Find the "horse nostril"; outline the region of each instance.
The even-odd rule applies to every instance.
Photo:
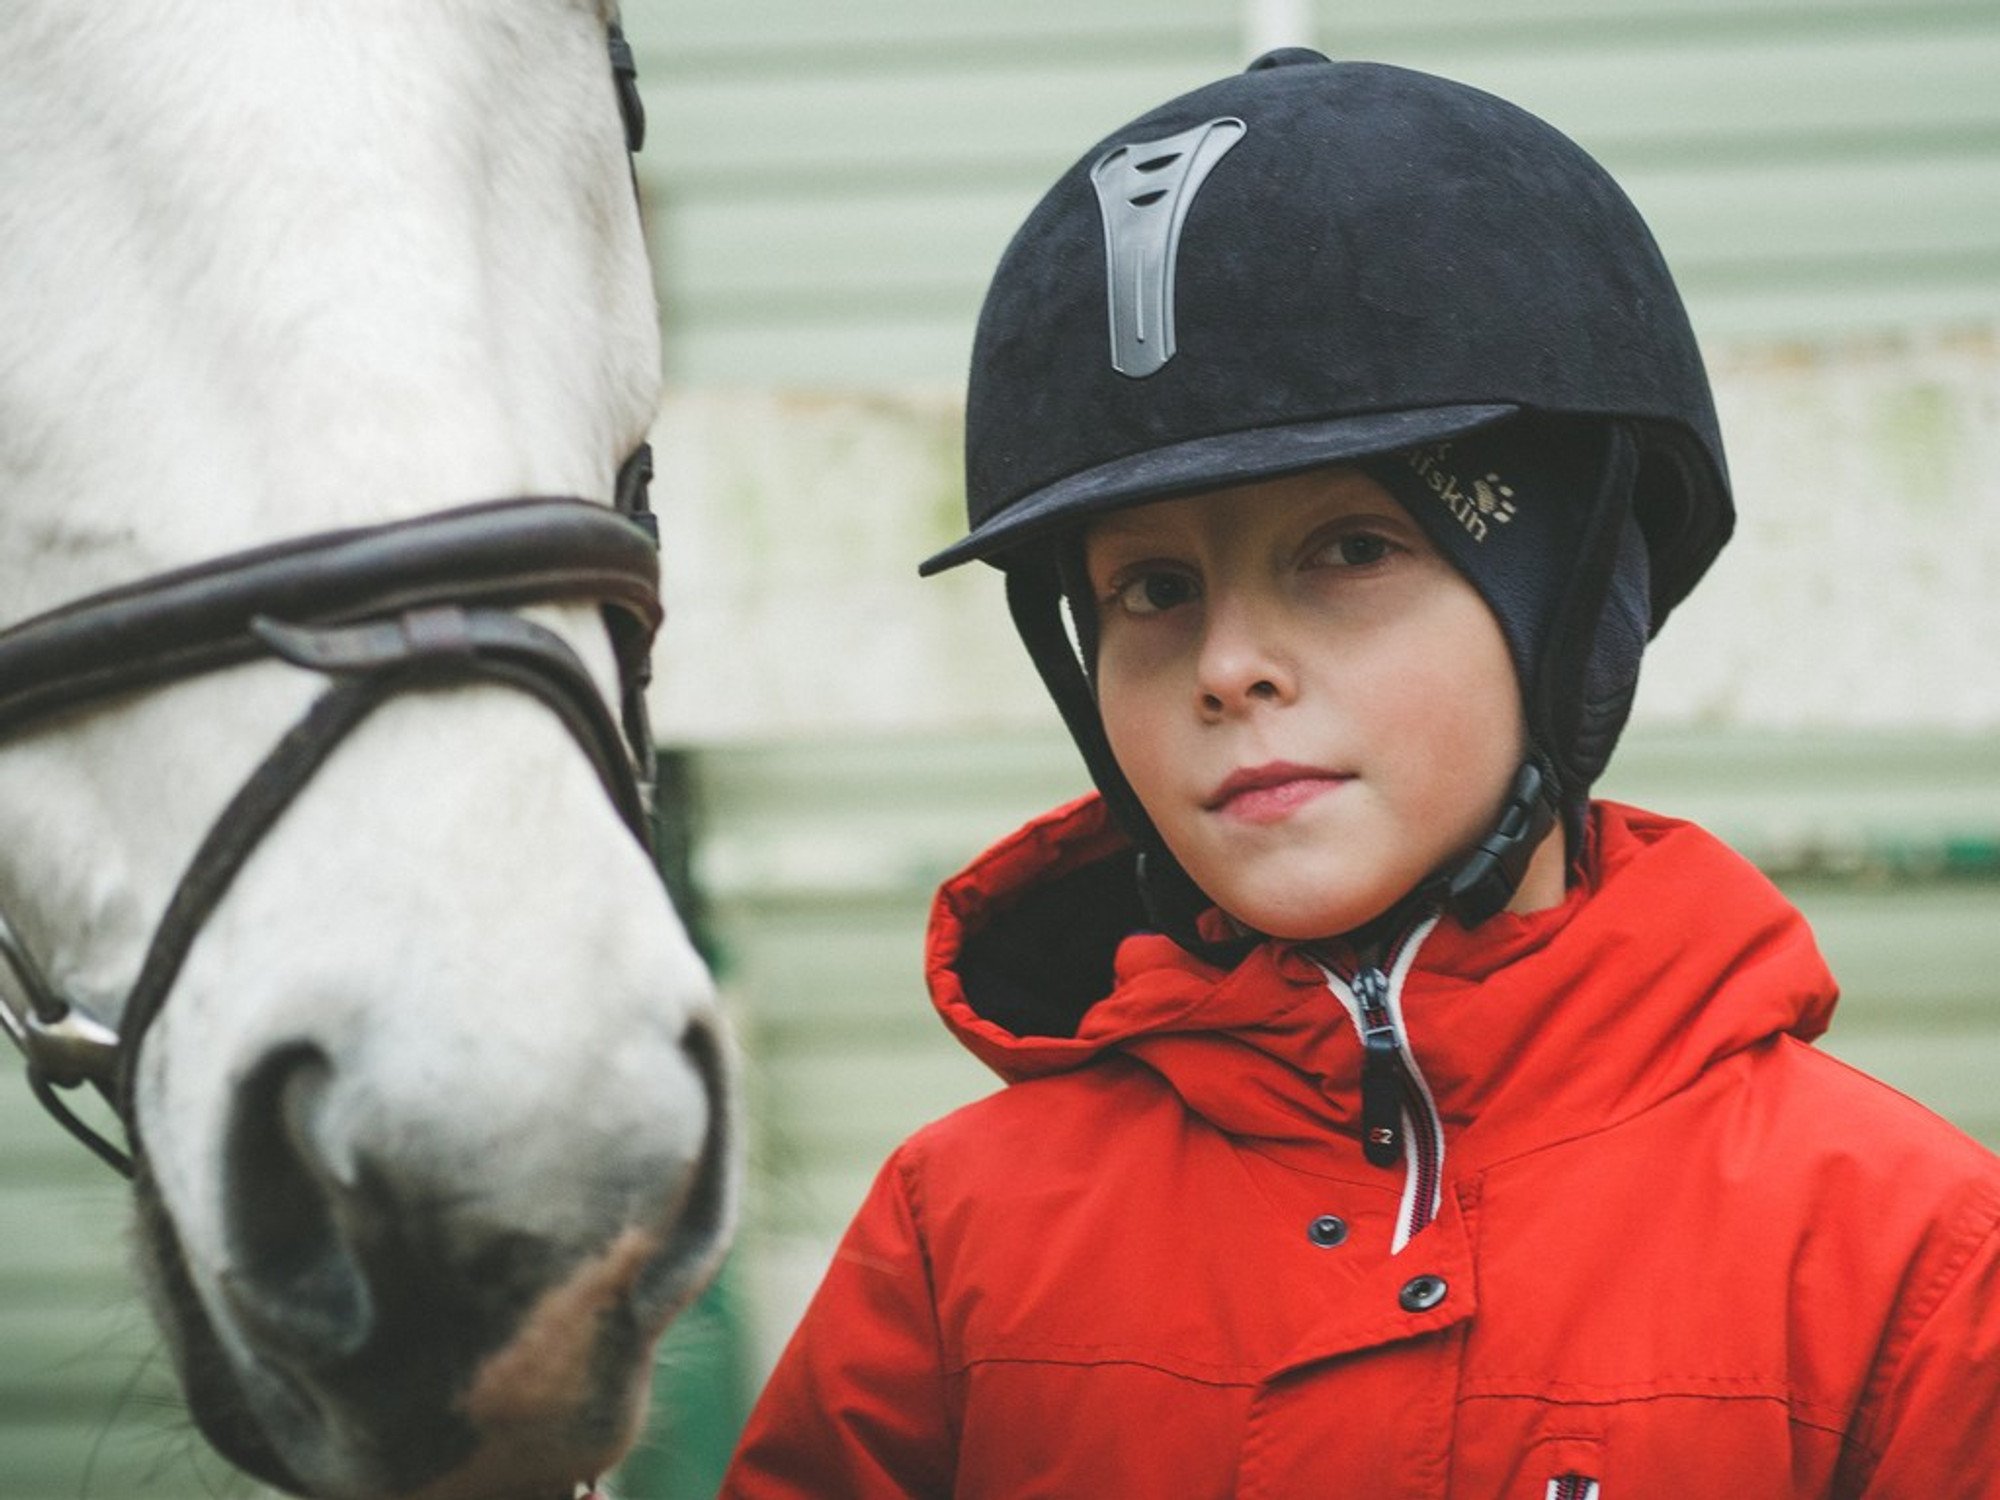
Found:
[[[225,1149],[224,1185],[232,1263],[222,1283],[243,1323],[298,1359],[317,1364],[353,1355],[367,1340],[374,1320],[372,1297],[347,1233],[353,1186],[344,1182],[314,1143],[313,1120],[333,1070],[321,1051],[303,1044],[277,1050],[256,1067],[240,1090]]]
[[[700,1080],[706,1116],[694,1156],[693,1171],[679,1203],[667,1253],[660,1258],[649,1278],[647,1304],[653,1309],[682,1307],[709,1281],[734,1228],[739,1187],[734,1136],[734,1075],[727,1036],[713,1019],[698,1019],[689,1025],[681,1040],[682,1050]]]

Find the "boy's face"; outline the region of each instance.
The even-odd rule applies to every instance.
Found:
[[[1100,626],[1097,678],[1102,719],[1118,762],[1172,853],[1202,889],[1238,920],[1270,936],[1307,940],[1346,932],[1379,914],[1490,830],[1526,746],[1520,694],[1505,639],[1486,604],[1383,488],[1354,469],[1328,469],[1137,507],[1093,522],[1086,539],[1087,568]]]

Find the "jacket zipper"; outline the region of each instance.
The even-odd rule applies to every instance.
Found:
[[[1421,944],[1436,924],[1436,917],[1425,920],[1395,944],[1377,944],[1359,954],[1351,975],[1344,976],[1321,963],[1328,985],[1350,1014],[1362,1047],[1362,1140],[1365,1159],[1382,1168],[1406,1163],[1405,1188],[1391,1251],[1400,1251],[1438,1212],[1445,1142],[1434,1102],[1414,1055],[1400,1013],[1401,988]]]
[[[1550,1480],[1546,1490],[1546,1500],[1600,1500],[1600,1487],[1598,1480],[1578,1474],[1569,1473]]]

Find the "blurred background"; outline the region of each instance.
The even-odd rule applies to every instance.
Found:
[[[1702,821],[1764,865],[1813,918],[1846,994],[1829,1046],[2000,1147],[2000,99],[2000,0],[841,0],[624,0],[652,125],[639,170],[661,300],[668,392],[655,436],[669,606],[654,704],[668,860],[734,1013],[744,1058],[750,1172],[743,1237],[719,1286],[668,1341],[654,1424],[618,1492],[645,1500],[712,1495],[737,1427],[878,1163],[911,1128],[994,1086],[933,1019],[921,982],[921,930],[934,884],[1023,819],[1089,785],[1008,626],[996,575],[979,568],[919,583],[915,562],[962,531],[958,427],[971,328],[987,275],[1016,224],[1059,171],[1126,118],[1283,44],[1405,64],[1486,86],[1546,117],[1604,160],[1650,220],[1685,293],[1715,381],[1742,514],[1736,541],[1649,655],[1637,713],[1604,792]],[[122,1259],[123,1194],[16,1086],[0,1094],[0,1500],[249,1494],[188,1436]]]

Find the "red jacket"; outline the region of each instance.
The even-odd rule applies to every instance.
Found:
[[[1148,934],[1109,948],[1093,933],[1124,925],[1121,843],[1091,799],[1026,828],[943,889],[930,942],[930,982],[945,1022],[1011,1085],[917,1133],[884,1168],[749,1423],[723,1495],[1131,1500],[1302,1496],[1709,1500],[1741,1496],[2000,1497],[2000,1159],[1903,1097],[1814,1049],[1836,993],[1804,921],[1751,867],[1694,827],[1608,804],[1597,807],[1586,878],[1561,908],[1464,930],[1447,920],[1405,942],[1385,986],[1288,944],[1266,944],[1225,973]],[[1363,1053],[1357,1007],[1393,1084],[1391,1165],[1364,1156]]]

